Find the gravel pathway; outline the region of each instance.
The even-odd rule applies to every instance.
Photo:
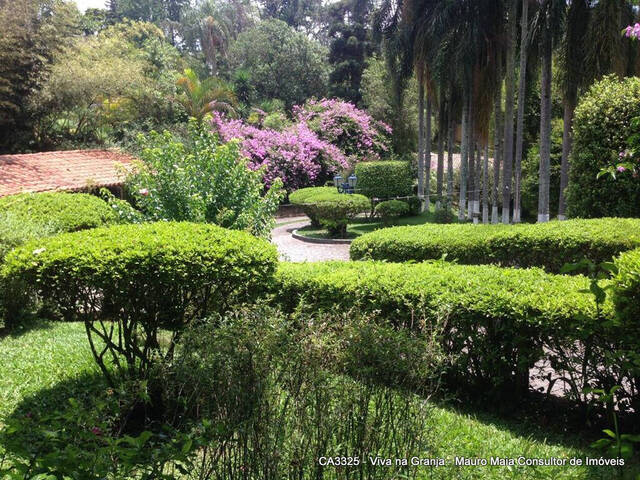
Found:
[[[350,245],[334,245],[314,244],[305,242],[295,239],[291,236],[291,232],[296,229],[303,227],[309,223],[308,217],[297,217],[289,219],[283,219],[280,221],[287,224],[277,226],[272,232],[272,241],[277,247],[281,260],[296,262],[316,262],[328,260],[349,260],[349,249]]]

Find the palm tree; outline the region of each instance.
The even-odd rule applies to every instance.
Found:
[[[494,94],[494,151],[493,176],[492,209],[491,222],[495,224],[499,223],[499,195],[500,173],[502,150],[502,146],[504,138],[502,134],[502,58],[501,51],[498,49],[496,60],[496,73],[497,79],[496,88]]]
[[[524,116],[526,89],[526,82],[527,60],[529,37],[529,26],[528,9],[530,0],[522,0],[521,25],[520,61],[519,76],[518,101],[516,136],[515,171],[514,180],[514,202],[513,223],[520,223],[521,219],[521,209],[520,205],[521,197],[521,164],[523,155],[524,127]]]
[[[514,131],[515,69],[516,44],[517,28],[517,4],[518,0],[509,0],[507,36],[506,43],[506,51],[507,55],[506,64],[506,89],[505,112],[504,130],[503,185],[502,221],[505,225],[510,223],[510,214],[512,190]]]
[[[186,69],[183,76],[177,80],[177,85],[180,91],[177,99],[184,107],[188,115],[201,121],[207,113],[214,111],[220,111],[228,114],[235,115],[236,98],[232,90],[227,83],[218,78],[211,77],[201,81],[196,73],[190,69]]]
[[[489,144],[487,141],[485,144],[484,156],[484,160],[482,174],[482,220],[483,224],[489,224],[489,211],[488,188],[488,180],[489,158]]]
[[[444,93],[441,88],[439,102],[438,125],[438,152],[437,161],[436,184],[437,199],[436,202],[436,209],[440,209],[442,206],[443,184],[444,176],[444,153],[445,137],[447,129],[446,110],[446,101],[444,97]]]

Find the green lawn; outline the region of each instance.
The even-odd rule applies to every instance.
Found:
[[[380,219],[376,218],[371,219],[367,218],[357,218],[350,223],[347,228],[347,238],[353,239],[370,232],[391,226],[409,226],[420,225],[430,223],[435,223],[435,210],[433,206],[432,209],[417,216],[406,217],[397,219],[392,225],[385,225]],[[318,229],[306,227],[298,230],[299,234],[312,238],[329,238],[328,232],[324,229]],[[457,217],[454,216],[454,221],[457,222]]]
[[[87,344],[83,326],[78,323],[40,323],[15,335],[0,338],[0,424],[26,397],[31,397],[30,407],[39,409],[38,415],[54,409],[71,396],[78,398],[98,393],[104,388],[100,381]],[[449,407],[438,407],[434,409],[430,438],[434,438],[431,451],[414,454],[420,457],[444,457],[452,463],[455,456],[475,458],[506,457],[548,458],[595,457],[600,455],[584,447],[585,440],[569,436],[562,438],[555,436],[545,439],[544,430],[485,415],[462,414]],[[464,467],[451,465],[424,469],[423,479],[600,479],[617,478],[617,472],[610,468],[590,468],[583,466],[545,467],[502,467],[492,466]],[[639,471],[637,465],[626,469],[624,478],[634,478]],[[86,378],[95,379],[89,384],[83,383]],[[33,403],[34,397],[42,400]],[[47,395],[36,395],[45,391]]]

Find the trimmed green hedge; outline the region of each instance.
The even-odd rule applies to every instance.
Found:
[[[374,210],[375,214],[381,218],[385,224],[389,224],[392,220],[409,214],[410,210],[409,204],[406,202],[398,200],[389,200],[377,204]]]
[[[368,199],[362,195],[356,194],[341,194],[333,187],[313,187],[299,190],[290,195],[291,203],[301,206],[306,214],[311,220],[312,226],[317,227],[322,226],[326,228],[332,236],[341,237],[346,236],[346,228],[349,220],[359,214],[367,211],[371,207]]]
[[[364,235],[353,242],[351,248],[351,258],[357,260],[366,258],[396,262],[438,259],[446,255],[448,259],[464,264],[495,264],[503,266],[528,267],[540,267],[550,272],[558,273],[564,264],[577,262],[586,257],[597,263],[610,260],[617,254],[640,246],[640,219],[592,219],[538,224],[504,225],[426,225],[383,229]]]
[[[413,192],[413,178],[411,168],[409,162],[397,161],[381,161],[377,162],[366,162],[358,163],[355,168],[355,174],[357,177],[356,191],[361,194],[369,198],[388,199],[396,197],[402,197],[411,196]]]
[[[548,274],[539,269],[520,270],[486,266],[464,266],[438,262],[415,264],[393,264],[377,262],[331,262],[318,264],[281,264],[276,276],[276,302],[290,313],[302,307],[317,311],[354,308],[363,312],[377,314],[382,321],[431,333],[437,330],[451,362],[447,376],[451,384],[483,389],[481,393],[518,397],[527,390],[529,382],[529,370],[545,353],[543,348],[549,336],[563,339],[584,324],[584,318],[595,317],[597,308],[590,296],[581,292],[589,286],[588,280],[581,276],[568,277]],[[606,304],[604,313],[611,318],[611,305]]]
[[[131,344],[118,347],[132,368],[144,368],[149,366],[139,355],[143,348],[147,356],[161,348],[157,337],[160,329],[179,330],[191,321],[217,312],[222,313],[231,305],[255,299],[268,288],[277,264],[276,247],[245,232],[227,230],[215,225],[167,222],[136,225],[124,225],[65,234],[29,242],[7,254],[0,276],[10,292],[11,306],[8,319],[10,324],[15,324],[36,298],[54,314],[69,320],[84,319],[90,327],[96,322],[116,320],[124,336],[129,332]],[[104,340],[98,329],[92,332]]]
[[[36,223],[48,225],[57,232],[71,232],[113,224],[117,222],[117,216],[111,207],[103,200],[93,195],[80,193],[45,192],[41,193],[19,194],[0,198],[0,212],[10,213],[19,218],[23,218]]]

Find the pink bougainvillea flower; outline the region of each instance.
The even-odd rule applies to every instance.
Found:
[[[617,169],[618,172],[622,172],[621,173],[626,171],[626,168],[623,166],[618,166]]]
[[[139,190],[139,194],[143,196],[148,196],[149,194],[149,190],[145,188]]]
[[[99,427],[95,426],[91,429],[91,431],[92,433],[97,436],[101,436],[102,435],[102,431]]]

